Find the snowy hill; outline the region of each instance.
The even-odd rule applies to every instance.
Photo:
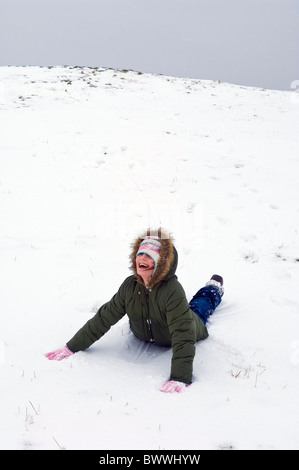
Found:
[[[1,365],[1,449],[151,449],[298,449],[299,403],[299,205],[298,176],[299,172],[298,95],[294,92],[271,91],[216,82],[147,75],[130,71],[69,67],[1,67],[0,72],[0,145]],[[171,350],[141,343],[131,335],[125,318],[89,349],[61,362],[47,361],[42,354],[65,344],[102,303],[110,299],[128,274],[130,241],[146,227],[161,225],[172,232],[179,254],[178,276],[189,298],[215,273],[223,275],[225,284],[224,300],[209,322],[209,338],[197,344],[193,385],[180,394],[163,394],[159,390],[170,371]]]

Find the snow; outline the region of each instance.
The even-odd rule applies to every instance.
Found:
[[[298,177],[299,171],[298,94],[209,81],[187,79],[100,68],[59,67],[1,67],[0,101],[1,289],[0,305],[1,311],[0,365],[1,381],[1,449],[56,450],[60,449],[136,450],[298,449],[299,401],[299,247],[298,242],[299,208]],[[223,301],[208,323],[209,338],[197,344],[193,384],[180,394],[164,394],[159,391],[170,370],[171,350],[140,342],[130,333],[126,317],[89,349],[61,362],[47,360],[43,354],[64,345],[101,305],[112,297],[129,272],[130,242],[143,230],[160,224],[172,232],[179,254],[178,276],[189,299],[215,273],[223,275],[225,286]]]

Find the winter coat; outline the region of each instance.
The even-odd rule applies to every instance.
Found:
[[[208,336],[207,328],[200,319],[190,308],[183,288],[175,274],[178,262],[178,255],[171,237],[159,232],[159,239],[161,243],[160,256],[156,270],[145,287],[141,277],[137,274],[136,265],[136,254],[139,246],[145,235],[137,238],[132,246],[131,257],[131,267],[133,274],[125,279],[118,291],[109,302],[101,306],[95,316],[84,325],[67,344],[70,350],[74,352],[86,349],[97,340],[101,338],[106,332],[126,314],[129,319],[130,328],[136,337],[147,342],[153,342],[159,346],[172,346],[172,357],[170,379],[190,384],[192,380],[192,372],[195,353],[195,342]]]

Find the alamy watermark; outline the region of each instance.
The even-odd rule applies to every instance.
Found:
[[[162,202],[159,204],[148,201],[141,200],[128,205],[124,204],[120,200],[116,205],[103,204],[98,208],[97,219],[103,221],[102,230],[97,231],[97,238],[104,239],[124,240],[133,235],[129,232],[134,229],[134,237],[136,234],[136,226],[140,227],[140,234],[148,229],[155,230],[161,227],[166,233],[170,230],[170,235],[173,235],[176,240],[179,239],[186,243],[194,241],[194,237],[199,242],[203,243],[204,212],[204,208],[202,204],[195,202],[186,205],[168,204]]]

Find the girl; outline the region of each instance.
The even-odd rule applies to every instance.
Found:
[[[196,293],[192,300],[188,303],[185,293],[175,274],[178,262],[178,255],[171,236],[159,228],[157,231],[149,230],[135,240],[132,245],[132,250],[130,254],[132,275],[126,278],[117,292],[110,301],[101,306],[95,316],[88,321],[62,348],[46,354],[47,358],[51,360],[60,360],[87,348],[102,337],[106,332],[126,314],[128,315],[130,327],[136,337],[147,342],[152,342],[158,345],[172,347],[172,355],[170,376],[160,390],[164,392],[180,392],[187,386],[191,384],[196,341],[207,338],[208,334],[206,323],[208,318],[220,303],[224,291],[222,276],[214,275],[207,284]]]

